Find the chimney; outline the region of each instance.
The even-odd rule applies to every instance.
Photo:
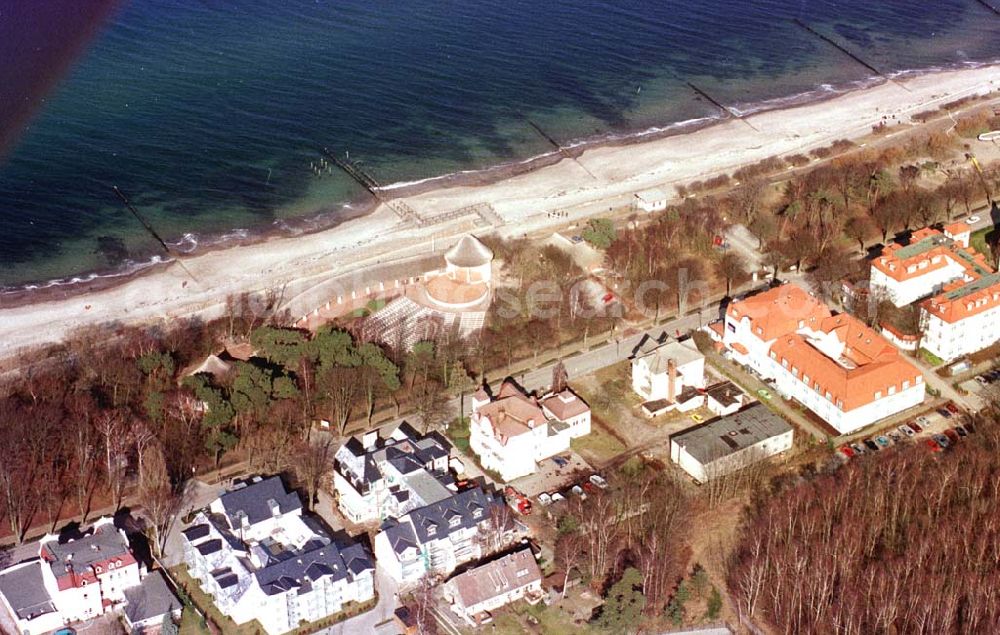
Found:
[[[362,444],[365,451],[369,451],[374,448],[378,439],[378,429],[367,432],[362,439]]]
[[[668,402],[675,403],[676,392],[677,370],[675,360],[671,358],[667,360],[668,382],[668,387],[667,396]]]

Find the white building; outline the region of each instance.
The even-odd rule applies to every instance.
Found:
[[[666,209],[668,198],[666,193],[659,189],[654,188],[634,193],[635,199],[634,203],[636,208],[646,212],[653,212],[662,211]]]
[[[963,222],[945,227],[943,232],[934,229],[926,228],[914,232],[906,246],[895,242],[884,248],[882,254],[871,262],[870,291],[875,297],[889,299],[896,307],[902,307],[918,300],[941,292],[944,286],[957,280],[969,282],[993,272],[983,256],[969,247],[971,228]]]
[[[724,416],[732,414],[738,411],[751,400],[738,386],[729,381],[724,381],[709,387],[705,390],[706,404],[707,409],[717,416]]]
[[[712,421],[671,437],[671,459],[698,482],[705,483],[790,449],[793,442],[793,430],[786,421],[761,404],[756,404],[738,412]]]
[[[420,435],[405,421],[382,440],[377,431],[369,432],[360,439],[353,437],[337,451],[333,479],[339,509],[354,523],[364,523],[398,517],[413,509],[425,506],[451,496],[454,490],[454,481],[449,472],[450,444],[438,434]]]
[[[569,449],[571,439],[589,435],[591,426],[591,414],[589,406],[568,388],[557,394],[548,394],[539,399],[525,393],[510,380],[503,382],[497,396],[493,398],[482,388],[473,396],[470,426],[470,448],[478,456],[483,467],[496,472],[507,482],[535,472],[537,463]]]
[[[394,299],[373,314],[366,323],[366,329],[376,339],[393,348],[410,349],[416,342],[435,339],[442,332],[453,329],[461,338],[473,337],[482,327],[492,299],[492,251],[472,235],[465,235],[444,254],[445,269],[424,272],[419,283],[410,285],[401,296]]]
[[[641,350],[632,358],[631,367],[632,389],[647,402],[663,401],[669,404],[666,409],[678,408],[682,411],[692,409],[678,399],[687,388],[701,389],[705,387],[704,368],[704,358],[690,338],[682,342],[674,341],[660,345],[647,352]]]
[[[502,499],[477,487],[462,491],[447,499],[411,511],[398,519],[386,521],[374,541],[374,552],[379,564],[397,581],[406,585],[415,583],[427,574],[447,576],[459,566],[488,554],[488,544],[506,544],[513,538],[514,525],[504,521],[506,510]],[[497,532],[497,536],[489,536],[489,532]]]
[[[455,576],[443,586],[443,596],[451,605],[453,611],[473,626],[477,626],[482,622],[479,618],[496,609],[526,597],[536,601],[541,598],[542,575],[530,548],[524,548]]]
[[[146,603],[149,598],[144,581],[150,577],[131,552],[125,533],[115,527],[111,518],[101,518],[86,532],[60,541],[58,536],[51,534],[44,536],[38,543],[38,557],[17,563],[0,572],[0,596],[4,607],[16,625],[19,633],[34,635],[100,616],[106,612],[132,608],[138,603]]]
[[[922,346],[945,361],[951,361],[989,347],[1000,341],[1000,274],[992,274],[967,284],[957,283],[948,288],[945,292],[922,303],[921,312]]]
[[[811,410],[842,434],[852,432],[881,419],[918,405],[923,401],[925,391],[922,373],[881,336],[853,317],[845,314],[833,315],[825,305],[798,287],[787,284],[733,303],[728,307],[722,331],[723,344],[728,348],[734,360],[749,367],[766,379],[773,380],[781,396],[796,400]]]
[[[312,622],[341,611],[347,602],[364,602],[374,597],[374,565],[365,547],[358,543],[335,544],[316,520],[303,516],[301,504],[295,492],[287,492],[280,478],[256,479],[223,495],[211,503],[208,512],[199,512],[191,526],[184,530],[184,559],[190,574],[212,598],[218,609],[239,625],[256,619],[269,635],[276,635],[298,628],[302,621]]]

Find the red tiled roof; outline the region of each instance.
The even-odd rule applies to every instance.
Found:
[[[828,333],[834,333],[845,346],[842,361],[832,359],[810,343],[804,335],[793,333],[779,338],[771,347],[772,356],[803,382],[808,377],[808,385],[830,401],[844,411],[849,411],[876,401],[876,393],[885,398],[893,387],[897,393],[904,390],[903,383],[908,381],[910,387],[920,382],[920,371],[908,361],[884,338],[852,316],[840,314],[824,321],[819,330]]]
[[[786,284],[753,296],[731,303],[726,314],[738,321],[748,317],[751,325],[751,332],[763,341],[769,341],[805,326],[816,328],[819,321],[831,315],[830,309],[817,299],[796,285]]]

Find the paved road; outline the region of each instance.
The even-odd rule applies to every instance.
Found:
[[[398,586],[394,579],[380,566],[376,566],[375,583],[379,598],[377,605],[372,609],[364,613],[322,630],[316,631],[316,635],[360,635],[374,632],[375,626],[391,618],[398,604]]]

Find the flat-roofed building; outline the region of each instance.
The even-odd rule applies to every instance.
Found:
[[[704,483],[743,468],[790,449],[793,442],[793,429],[785,420],[761,404],[755,404],[735,413],[719,418],[671,437],[671,459],[698,482]]]

